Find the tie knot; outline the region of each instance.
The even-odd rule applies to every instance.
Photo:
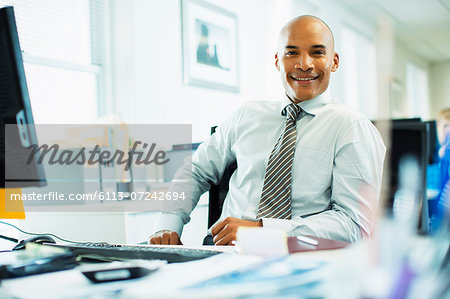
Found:
[[[297,105],[293,103],[290,104],[285,107],[285,109],[287,118],[295,121],[297,117],[301,110],[301,108]]]

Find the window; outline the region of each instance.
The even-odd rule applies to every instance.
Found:
[[[36,123],[88,123],[101,115],[103,103],[103,53],[104,49],[103,34],[103,0],[0,0],[0,6],[10,5],[14,7],[19,37],[23,54],[24,65],[33,112]]]
[[[428,78],[426,70],[420,66],[412,62],[407,62],[406,69],[406,75],[407,87],[406,91],[408,106],[408,117],[420,117],[426,120],[429,116],[429,98],[428,94],[429,90],[428,83]]]
[[[343,101],[344,103],[357,109],[367,115],[370,119],[375,119],[377,110],[377,98],[376,89],[377,91],[375,44],[364,35],[345,24],[342,28],[342,53],[340,53],[340,66],[342,67],[343,79]]]

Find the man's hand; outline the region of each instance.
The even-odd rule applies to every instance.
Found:
[[[177,233],[169,230],[161,230],[150,236],[149,240],[149,244],[174,245],[183,245]]]
[[[262,222],[258,221],[251,221],[239,219],[231,217],[229,217],[218,223],[211,228],[211,232],[214,238],[215,245],[234,245],[232,242],[236,240],[236,234],[238,227],[242,226],[249,227],[262,227]]]

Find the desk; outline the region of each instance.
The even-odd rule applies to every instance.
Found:
[[[159,298],[163,297],[180,298],[214,298],[220,295],[229,298],[233,298],[243,295],[256,295],[275,293],[282,287],[290,283],[292,287],[305,289],[302,292],[308,292],[312,295],[318,295],[324,280],[325,266],[341,254],[337,251],[330,255],[325,252],[315,252],[291,255],[284,259],[266,260],[260,257],[235,254],[224,254],[201,260],[187,263],[167,264],[157,271],[144,278],[125,281],[99,284],[93,284],[76,269],[14,279],[4,280],[0,288],[1,297],[40,298],[50,298],[73,297],[78,298],[89,297],[118,296],[126,298],[147,297]],[[235,284],[232,280],[241,274],[248,282]],[[296,279],[292,279],[292,274]],[[309,284],[314,282],[314,286]]]
[[[377,248],[373,240],[343,249],[328,251],[318,251],[298,253],[276,259],[264,259],[260,257],[235,254],[224,254],[197,261],[165,265],[156,272],[140,279],[100,284],[93,284],[76,269],[45,274],[16,279],[4,280],[0,288],[0,298],[64,298],[109,297],[114,296],[122,298],[191,298],[284,297],[357,298],[387,298],[401,291],[410,298],[440,298],[442,289],[448,282],[448,272],[438,275],[428,266],[424,266],[428,257],[422,250],[431,251],[434,240],[426,238],[416,242],[412,251],[419,255],[407,269],[414,274],[406,288],[401,282],[405,265],[403,259],[393,263],[402,267],[387,267],[374,259]],[[437,255],[434,250],[431,255]]]

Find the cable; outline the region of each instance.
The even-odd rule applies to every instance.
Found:
[[[12,238],[7,236],[1,235],[0,234],[0,238],[3,239],[16,243],[20,242],[19,241],[18,239]]]
[[[12,224],[2,221],[0,221],[1,224],[4,224],[12,227],[25,234],[38,236],[41,235],[46,235],[51,236],[59,240],[70,243],[79,244],[85,244],[88,242],[77,242],[61,238],[51,233],[32,233],[24,231],[16,226]]]

